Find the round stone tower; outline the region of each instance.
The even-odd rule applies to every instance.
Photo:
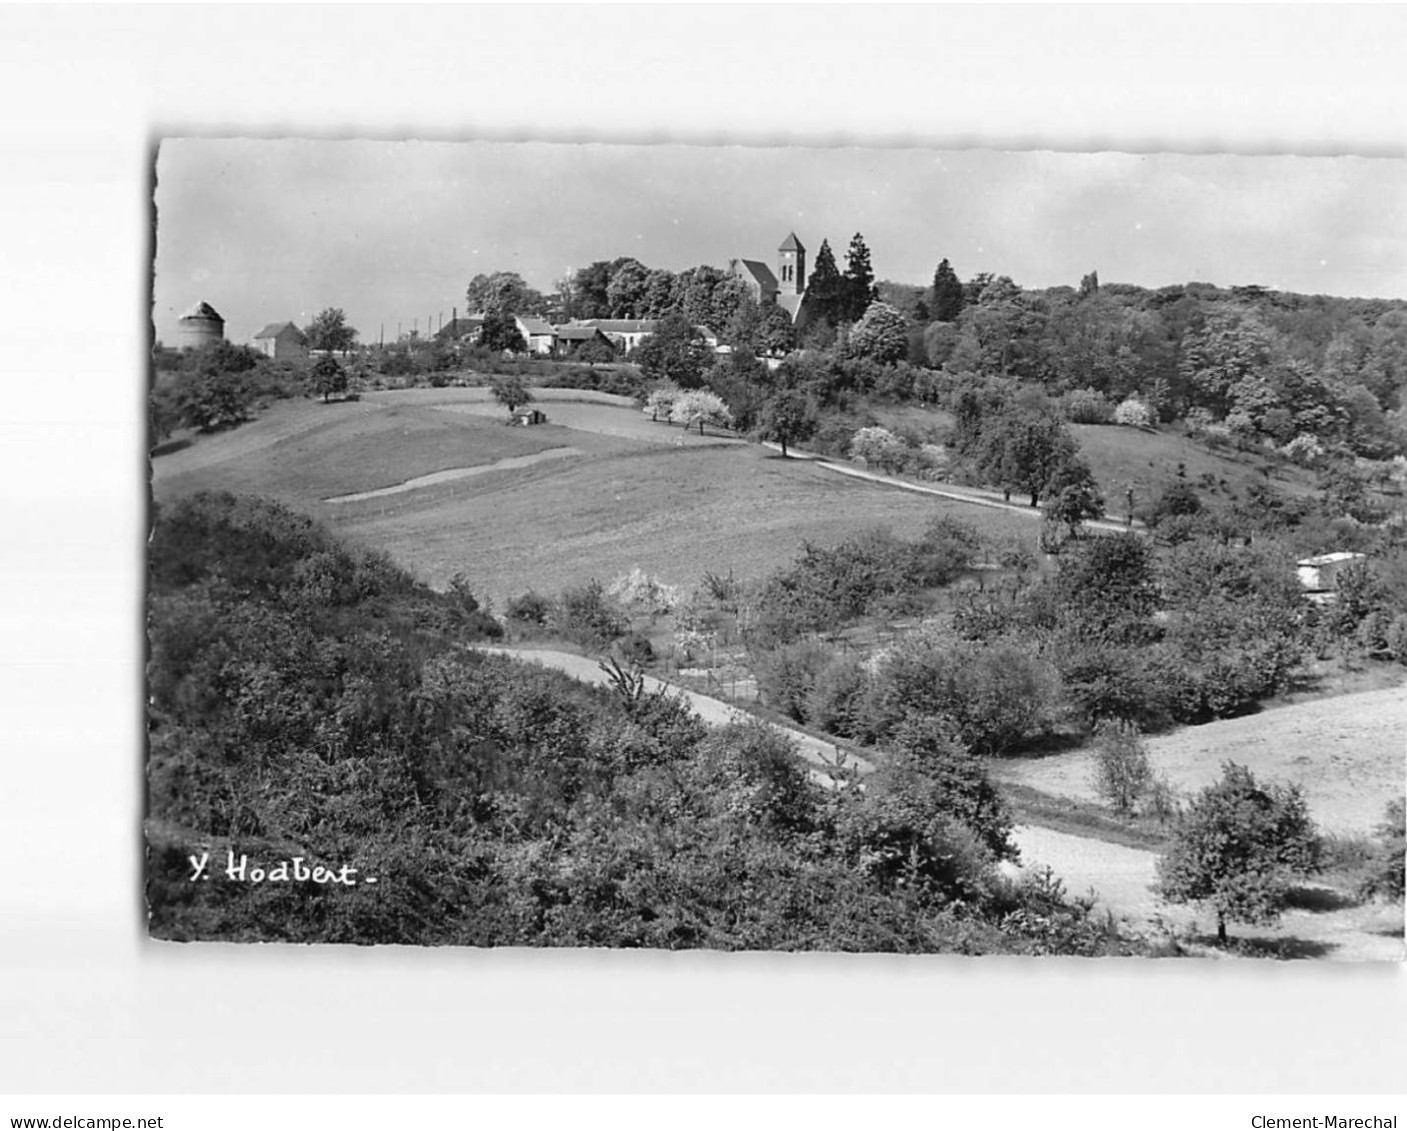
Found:
[[[179,319],[179,348],[198,348],[210,342],[224,340],[224,320],[209,304],[201,301]]]

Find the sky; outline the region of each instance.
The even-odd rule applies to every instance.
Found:
[[[156,162],[154,320],[158,339],[175,342],[179,316],[202,300],[225,317],[227,339],[245,343],[268,322],[306,323],[325,307],[341,307],[366,341],[449,319],[474,274],[513,270],[544,292],[569,270],[625,255],[672,270],[744,257],[775,263],[777,246],[793,230],[813,257],[825,238],[841,266],[853,233],[864,234],[877,278],[925,286],[944,257],[964,280],[980,272],[1008,275],[1024,287],[1075,285],[1091,270],[1102,280],[1154,287],[1194,281],[1350,296],[1407,298],[1407,161],[1389,158],[1097,153],[1026,151],[393,141],[380,140],[172,138],[161,141]]]

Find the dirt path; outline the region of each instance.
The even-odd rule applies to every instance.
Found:
[[[1029,518],[1043,519],[1045,513],[1038,509],[1011,503],[964,490],[950,485],[936,486],[921,484],[833,461],[823,456],[791,448],[787,452],[788,457],[811,462],[826,470],[886,486],[1022,515]],[[1126,523],[1109,520],[1088,520],[1082,524],[1087,528],[1119,533],[1129,529]],[[780,444],[765,441],[764,446],[780,452]]]
[[[1216,930],[1213,918],[1203,910],[1167,905],[1155,893],[1157,855],[1151,852],[1034,826],[1019,826],[1012,832],[1026,870],[1048,866],[1061,878],[1070,897],[1094,895],[1097,914],[1107,909],[1127,930],[1146,935],[1210,936]],[[1234,938],[1253,939],[1270,951],[1281,947],[1286,954],[1349,961],[1400,961],[1405,957],[1401,905],[1370,905],[1338,907],[1333,899],[1325,899],[1326,910],[1289,910],[1276,928],[1233,928]],[[539,663],[594,685],[605,685],[610,681],[594,659],[558,651],[521,648],[484,647],[479,650]],[[716,726],[749,720],[751,714],[724,702],[648,676],[645,685],[650,692],[661,689],[683,696],[706,723]],[[813,765],[812,777],[822,785],[834,785],[826,770],[834,765],[835,746],[785,727],[776,727],[796,744],[800,756]],[[1223,957],[1214,947],[1191,945],[1191,952],[1211,957]],[[862,772],[873,770],[871,764],[855,759]]]
[[[509,656],[561,671],[583,682],[601,686],[608,685],[610,681],[595,659],[553,650],[476,646],[476,650]],[[719,700],[646,675],[645,685],[648,692],[664,691],[684,698],[704,722],[712,726],[751,721],[756,716]],[[838,750],[836,745],[788,728],[768,723],[795,744],[801,757],[819,769],[812,771],[813,779],[828,787],[835,785],[828,771],[836,767]],[[850,754],[844,763],[864,773],[872,772],[873,765]]]
[[[347,503],[383,497],[496,471],[527,467],[541,462],[582,454],[579,448],[564,446],[522,456],[506,457],[489,464],[441,470],[390,486],[367,491],[327,498],[323,501],[330,503]]]

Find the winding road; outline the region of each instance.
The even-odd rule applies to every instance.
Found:
[[[1097,912],[1108,911],[1116,921],[1137,933],[1212,931],[1211,921],[1191,908],[1167,906],[1155,893],[1157,854],[1036,826],[1016,826],[1011,836],[1021,853],[1021,871],[1048,867],[1063,881],[1068,897],[1094,896]],[[1405,957],[1400,905],[1366,905],[1327,913],[1302,910],[1288,911],[1279,929],[1256,932],[1260,937],[1317,949],[1325,957],[1342,960],[1400,961]],[[589,684],[606,685],[611,681],[595,659],[553,650],[475,645],[475,650],[501,655],[555,669]],[[681,696],[708,725],[719,726],[756,719],[751,713],[715,698],[646,675],[645,688]],[[795,730],[768,723],[794,742],[799,755],[811,765],[810,778],[826,788],[836,788],[831,774],[842,751],[836,745]],[[847,753],[845,763],[867,774],[875,768],[870,762]],[[1223,953],[1200,946],[1192,952],[1216,957]]]

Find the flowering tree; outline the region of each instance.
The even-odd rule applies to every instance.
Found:
[[[652,420],[657,421],[662,419],[669,421],[673,403],[681,394],[679,387],[672,382],[666,381],[660,383],[648,394],[643,410],[651,415]]]
[[[908,324],[903,315],[891,305],[881,302],[874,302],[865,311],[862,318],[854,325],[847,340],[849,350],[853,355],[869,359],[882,364],[891,364],[902,360],[908,352]]]
[[[1136,398],[1130,397],[1119,404],[1114,411],[1114,419],[1116,424],[1128,426],[1141,427],[1151,426],[1153,421],[1151,408],[1143,401]]]
[[[704,435],[704,424],[708,423],[720,427],[732,424],[732,414],[725,402],[714,393],[702,390],[693,390],[680,394],[673,402],[670,411],[670,421],[683,425],[686,430],[697,422],[700,435]]]
[[[883,427],[873,426],[859,429],[852,438],[849,451],[851,458],[864,459],[867,464],[890,470],[902,463],[907,453],[907,447],[902,440]]]

